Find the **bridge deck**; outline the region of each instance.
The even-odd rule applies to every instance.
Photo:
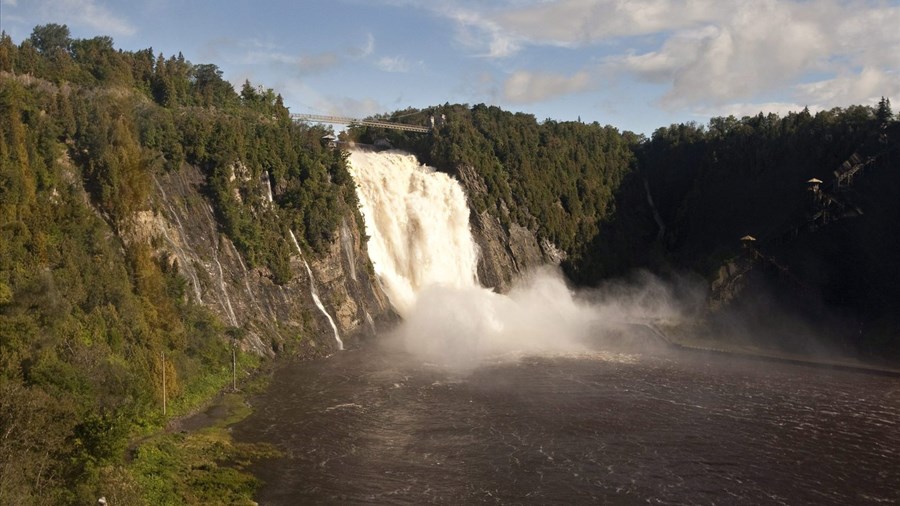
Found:
[[[291,114],[291,118],[296,121],[310,121],[328,123],[367,126],[422,133],[426,133],[430,131],[430,127],[376,120],[365,120],[347,117],[312,114]]]

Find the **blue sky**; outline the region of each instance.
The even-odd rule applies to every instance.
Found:
[[[446,103],[486,103],[535,115],[539,119],[596,121],[649,135],[657,127],[684,121],[706,122],[710,116],[795,111],[807,105],[812,111],[859,103],[874,104],[881,96],[900,97],[900,1],[872,0],[499,0],[302,0],[298,1],[232,0],[0,0],[0,27],[18,43],[29,36],[35,24],[66,23],[75,37],[112,36],[120,49],[151,48],[168,56],[180,51],[193,63],[216,63],[237,87],[246,80],[280,92],[293,112],[363,116],[408,107],[422,107]]]

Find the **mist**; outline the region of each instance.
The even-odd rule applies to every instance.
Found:
[[[369,255],[388,298],[404,320],[386,341],[389,346],[401,348],[420,361],[462,370],[472,369],[484,363],[538,354],[584,353],[611,349],[633,351],[659,347],[665,342],[658,327],[674,325],[684,318],[686,302],[697,298],[684,296],[692,292],[643,272],[589,291],[577,292],[569,287],[559,268],[545,267],[523,275],[507,294],[499,294],[480,286],[477,278],[478,248],[469,229],[469,210],[463,190],[456,180],[419,163],[413,155],[397,151],[379,152],[356,150],[350,153],[350,170],[354,178],[366,228]]]
[[[499,294],[477,286],[463,288],[433,285],[423,290],[400,324],[387,339],[394,347],[399,346],[419,361],[461,371],[472,370],[482,365],[517,360],[525,356],[545,356],[607,352],[635,353],[664,351],[666,347],[658,332],[659,327],[679,324],[685,317],[686,306],[675,298],[672,286],[645,272],[633,279],[616,281],[596,290],[578,292],[570,288],[559,269],[547,267],[534,271],[517,282],[508,294]]]

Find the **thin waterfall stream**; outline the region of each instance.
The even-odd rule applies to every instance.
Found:
[[[299,256],[303,262],[310,280],[310,293],[316,306],[327,319],[333,331],[338,350],[344,350],[344,344],[341,338],[337,327],[332,317],[328,312],[321,301],[316,286],[314,275],[309,265],[303,256],[302,251],[292,230],[288,231]]]

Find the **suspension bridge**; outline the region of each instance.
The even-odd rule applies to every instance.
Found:
[[[313,114],[303,114],[297,113],[291,115],[291,119],[295,121],[305,121],[325,123],[365,126],[390,129],[413,132],[426,133],[430,131],[430,127],[388,121],[360,119],[347,117]]]

